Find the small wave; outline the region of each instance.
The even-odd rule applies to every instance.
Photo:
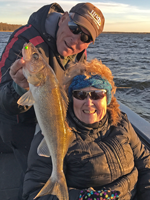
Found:
[[[150,89],[150,80],[148,81],[143,82],[133,81],[125,79],[121,79],[115,78],[114,80],[116,85],[118,88],[118,89],[122,87],[123,88],[134,88],[135,89],[136,88],[142,90],[148,88]]]
[[[136,45],[132,44],[134,45],[129,45],[128,48],[138,48],[138,45]]]

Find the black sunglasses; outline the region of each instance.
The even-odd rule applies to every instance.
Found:
[[[82,100],[86,99],[89,94],[90,99],[95,100],[102,99],[106,94],[106,90],[102,90],[88,91],[83,91],[77,90],[79,91],[75,90],[72,92],[73,97],[75,97],[77,99]]]
[[[70,17],[70,21],[68,22],[68,26],[71,32],[76,35],[77,34],[81,34],[81,36],[80,40],[85,43],[88,43],[92,41],[92,37],[89,35],[88,35],[82,31],[79,25],[74,22],[70,16],[68,17]]]

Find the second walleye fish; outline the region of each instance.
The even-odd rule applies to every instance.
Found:
[[[65,177],[63,170],[63,161],[68,149],[68,147],[72,140],[73,135],[65,121],[66,117],[67,101],[68,101],[67,96],[65,92],[59,85],[58,81],[54,72],[50,66],[48,65],[34,45],[30,43],[26,43],[23,48],[22,52],[25,63],[25,67],[23,67],[23,72],[29,83],[29,88],[30,90],[26,93],[18,100],[18,104],[23,105],[34,105],[34,107],[37,119],[48,148],[49,152],[51,156],[52,162],[52,172],[51,176],[44,186],[35,198],[49,194],[52,194],[57,196],[59,200],[69,200],[68,190]],[[42,153],[42,146],[46,143],[42,140],[39,150],[39,154]]]

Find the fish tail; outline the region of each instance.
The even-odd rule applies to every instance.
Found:
[[[68,190],[65,177],[63,173],[60,175],[59,173],[59,178],[55,179],[57,178],[51,176],[48,180],[44,186],[40,191],[34,198],[35,199],[39,197],[44,196],[50,194],[56,195],[57,196],[59,200],[69,200]]]

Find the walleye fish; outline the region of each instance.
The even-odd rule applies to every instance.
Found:
[[[25,43],[22,50],[23,58],[25,61],[25,67],[23,67],[23,72],[29,83],[29,91],[20,98],[17,103],[21,105],[27,105],[29,106],[34,105],[35,113],[41,130],[43,135],[44,135],[44,139],[41,143],[38,148],[38,154],[45,156],[51,156],[52,162],[52,171],[51,176],[35,198],[49,194],[52,194],[57,196],[59,200],[69,200],[68,190],[65,177],[63,170],[63,164],[64,158],[67,152],[69,144],[70,144],[73,138],[73,135],[65,120],[68,100],[67,96],[64,90],[60,85],[53,70],[46,62],[35,46],[31,43]]]

